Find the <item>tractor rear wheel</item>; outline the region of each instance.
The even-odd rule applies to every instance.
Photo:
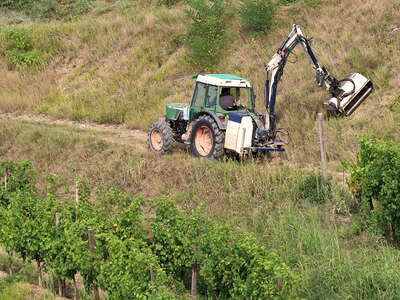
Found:
[[[190,146],[192,155],[196,157],[205,157],[211,159],[216,159],[221,158],[224,154],[224,150],[225,132],[219,129],[216,123],[213,118],[207,115],[202,115],[194,122],[190,138]]]
[[[172,130],[168,123],[164,121],[159,121],[152,124],[148,132],[148,143],[151,150],[155,152],[160,154],[164,154],[168,153],[172,149],[174,142]]]

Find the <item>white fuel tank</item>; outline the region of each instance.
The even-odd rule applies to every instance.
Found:
[[[237,113],[231,113],[228,120],[227,125],[225,136],[225,141],[224,148],[234,151],[242,155],[242,147],[252,147],[253,127],[253,122],[251,116],[248,116]]]

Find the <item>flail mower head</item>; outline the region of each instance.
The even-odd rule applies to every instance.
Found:
[[[373,85],[371,81],[362,75],[358,73],[353,73],[338,82],[337,86],[333,92],[332,90],[332,97],[324,102],[324,105],[328,112],[335,113],[338,115],[343,115],[348,116],[352,114],[357,108],[371,93],[373,89]]]

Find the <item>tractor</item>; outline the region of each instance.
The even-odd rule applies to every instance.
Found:
[[[148,134],[148,142],[151,150],[161,154],[168,153],[177,142],[189,145],[193,156],[214,159],[221,158],[226,153],[233,153],[239,155],[262,152],[279,152],[284,151],[284,147],[288,142],[288,131],[276,127],[275,104],[278,84],[280,80],[289,55],[297,45],[301,44],[311,60],[315,71],[317,84],[321,87],[325,87],[330,94],[330,98],[324,102],[324,107],[330,115],[341,116],[349,116],[371,93],[373,89],[372,82],[359,73],[353,73],[339,81],[329,73],[325,66],[320,66],[310,46],[310,40],[304,36],[299,25],[294,24],[291,32],[266,66],[265,103],[266,110],[265,115],[255,109],[255,102],[256,98],[252,87],[248,80],[231,74],[200,74],[194,77],[196,82],[191,104],[173,103],[166,105],[166,116],[150,126]]]

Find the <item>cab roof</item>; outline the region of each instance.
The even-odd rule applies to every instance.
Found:
[[[199,74],[196,81],[217,86],[228,87],[251,87],[251,86],[250,82],[246,79],[235,75],[229,74]]]

